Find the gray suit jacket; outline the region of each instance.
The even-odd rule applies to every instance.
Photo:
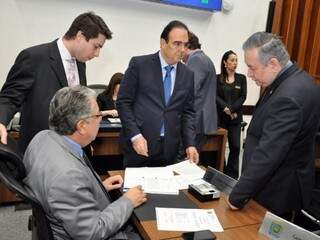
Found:
[[[111,203],[98,183],[91,171],[82,158],[63,137],[50,130],[43,130],[34,137],[27,149],[23,160],[27,171],[27,176],[24,181],[34,195],[41,203],[46,213],[51,225],[55,239],[105,239],[110,237],[110,239],[127,239],[126,233],[119,231],[130,217],[133,210],[133,204],[125,197],[121,197],[116,201]]]
[[[217,118],[216,95],[217,79],[214,65],[210,58],[200,49],[194,52],[190,55],[186,64],[194,73],[194,85],[195,99],[194,101],[196,113],[196,133],[207,134],[213,133],[217,131]]]

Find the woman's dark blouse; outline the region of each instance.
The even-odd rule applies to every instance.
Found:
[[[241,123],[242,119],[242,113],[241,109],[243,104],[246,99],[247,91],[247,81],[245,75],[241,74],[235,73],[235,81],[230,84],[220,79],[220,73],[217,77],[217,105],[218,109],[219,121],[222,124],[231,124]],[[233,120],[226,114],[223,111],[225,107],[228,107],[232,113],[236,112],[238,116],[237,118]]]
[[[104,110],[109,110],[116,109],[116,103],[111,97],[111,99],[107,97],[106,92],[105,90],[104,92],[100,93],[97,97],[97,102],[101,111]]]

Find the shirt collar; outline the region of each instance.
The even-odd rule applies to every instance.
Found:
[[[162,56],[161,51],[159,51],[159,55],[161,67],[163,69],[167,66],[169,65]],[[171,65],[176,71],[177,65],[178,64],[173,64],[175,65]]]
[[[64,139],[69,143],[70,143],[70,144],[73,149],[74,150],[78,153],[79,153],[80,156],[83,157],[83,152],[82,148],[80,144],[74,141],[74,140],[67,136],[63,136]]]
[[[278,74],[277,76],[279,76],[284,72],[290,67],[294,64],[289,60],[286,64],[281,70]]]
[[[62,38],[59,38],[57,42],[58,48],[62,59],[65,60],[75,59],[76,58],[72,57],[69,51],[64,44],[62,40]]]

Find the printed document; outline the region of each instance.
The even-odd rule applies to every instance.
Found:
[[[179,187],[174,179],[174,175],[171,169],[166,167],[143,167],[139,168],[125,168],[124,187],[124,191],[137,185],[141,185],[143,190],[147,193],[164,194],[170,194],[179,195]]]
[[[223,229],[213,209],[196,209],[174,208],[160,208],[156,207],[156,214],[157,226],[158,230],[169,231],[194,231],[209,230],[213,232],[222,232]]]

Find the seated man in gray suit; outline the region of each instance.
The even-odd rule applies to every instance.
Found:
[[[55,239],[141,239],[127,222],[134,208],[140,205],[146,201],[146,196],[139,186],[131,189],[116,201],[112,202],[107,191],[118,188],[123,184],[122,176],[113,176],[101,182],[99,176],[95,173],[82,148],[94,140],[97,134],[102,115],[97,104],[94,91],[82,86],[61,88],[55,95],[51,101],[49,111],[49,130],[43,130],[36,135],[28,146],[23,160],[27,171],[27,176],[24,181],[34,195],[41,203],[48,217]]]

